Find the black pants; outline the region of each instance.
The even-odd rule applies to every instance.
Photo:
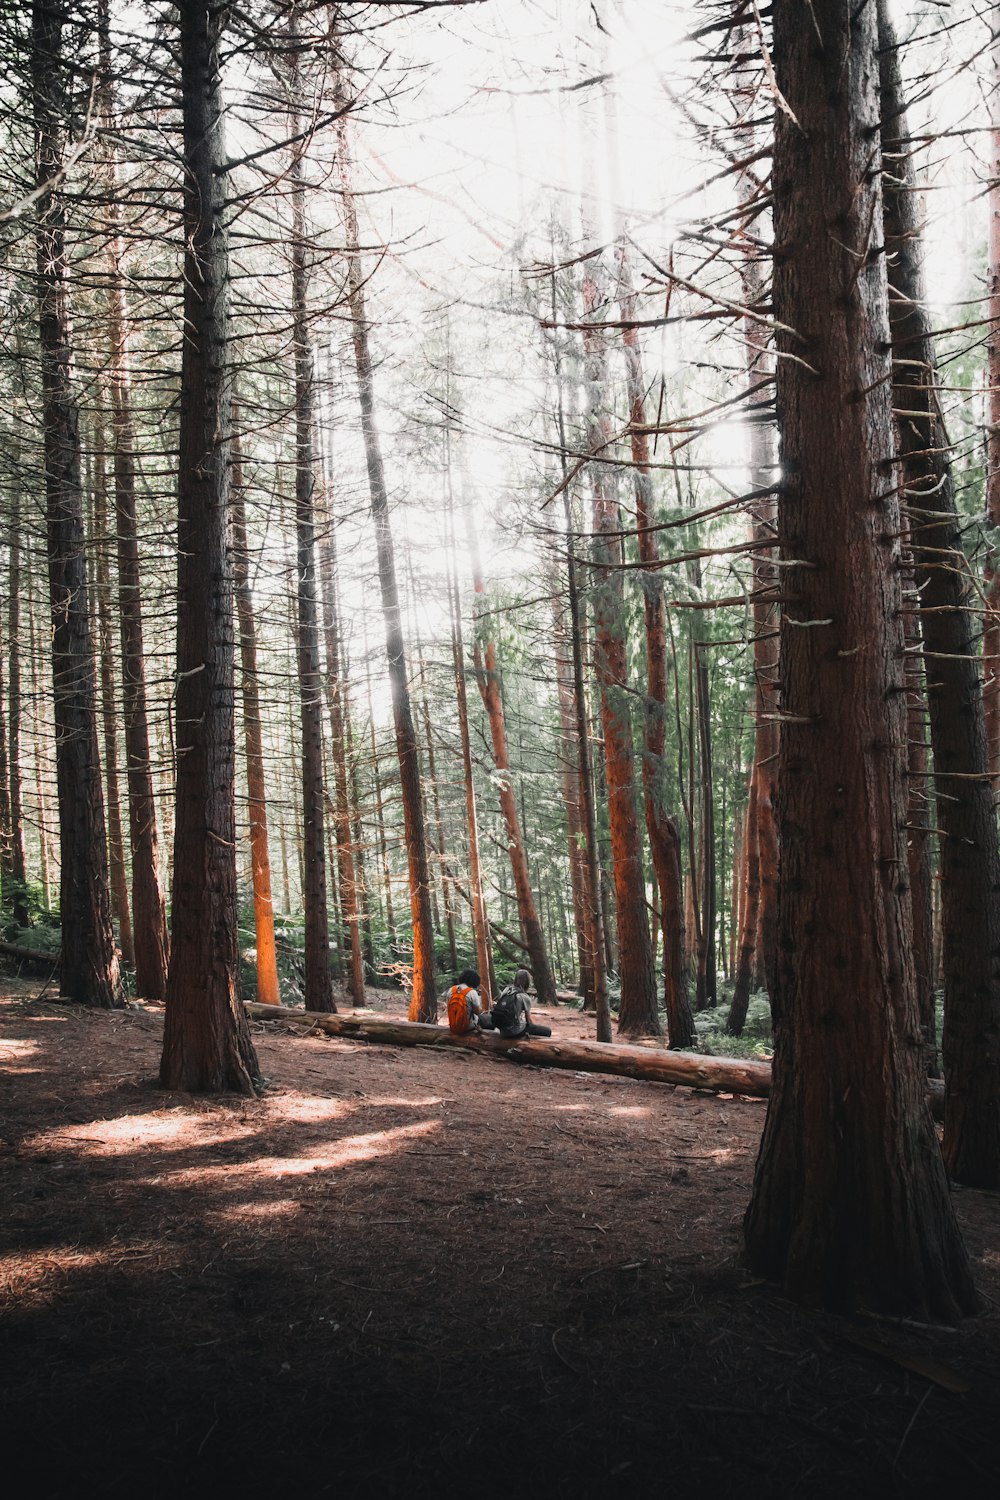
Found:
[[[516,1040],[523,1036],[552,1037],[551,1028],[531,1022],[526,1022],[526,1031],[513,1033],[501,1031],[497,1028],[490,1015],[482,1015],[479,1019],[479,1026],[481,1030],[497,1030],[499,1035],[507,1039]]]

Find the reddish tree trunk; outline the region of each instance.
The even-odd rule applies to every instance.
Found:
[[[647,910],[642,840],[636,805],[636,767],[628,687],[626,629],[619,543],[620,517],[613,475],[604,462],[591,464],[594,544],[594,661],[600,694],[616,908],[620,982],[619,1032],[625,1035],[659,1035],[660,1030]],[[593,262],[589,262],[583,280],[583,310],[589,327],[584,334],[587,446],[595,458],[607,458],[611,448],[611,428],[602,410],[608,383],[602,335],[594,323],[602,303]]]
[[[268,834],[267,802],[257,655],[257,637],[251,589],[241,441],[234,402],[234,429],[232,439],[232,497],[234,581],[238,624],[248,800],[251,871],[255,922],[257,999],[260,1004],[280,1004]]]
[[[495,642],[481,628],[477,619],[473,657],[477,684],[489,723],[500,804],[507,832],[507,845],[518,909],[519,921],[539,1002],[545,1006],[556,1005],[555,985],[533,891],[510,766],[506,722]],[[477,609],[480,613],[486,594],[472,504],[465,504],[465,517],[472,563]]]
[[[243,1007],[237,996],[238,930],[234,784],[235,762],[233,593],[230,511],[231,380],[229,367],[228,254],[225,209],[228,179],[219,74],[219,50],[223,13],[208,0],[183,0],[178,4],[184,168],[183,219],[185,253],[178,487],[178,602],[176,724],[177,766],[171,945],[160,1078],[164,1087],[196,1092],[227,1090],[252,1095],[260,1074]]]
[[[789,570],[782,625],[783,722],[777,790],[782,867],[772,1093],[746,1223],[747,1259],[756,1273],[782,1281],[793,1296],[834,1307],[949,1317],[974,1309],[976,1298],[926,1103],[913,967],[905,839],[905,719],[898,499],[894,476],[885,257],[877,253],[882,178],[872,167],[872,122],[878,119],[877,31],[874,10],[846,0],[774,0],[773,12],[776,82],[789,113],[777,111],[774,162],[775,241],[774,302],[783,483],[779,499],[781,557],[801,564]]]

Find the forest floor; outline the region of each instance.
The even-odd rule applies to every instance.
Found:
[[[259,1101],[166,1094],[155,1085],[163,1018],[157,1008],[105,1014],[57,1004],[26,983],[0,979],[0,1193],[6,1209],[0,1248],[0,1411],[5,1469],[31,1497],[324,1494],[356,1497],[642,1497],[707,1488],[713,1496],[918,1495],[968,1483],[980,1495],[993,1488],[1000,1399],[1000,1195],[956,1190],[955,1200],[986,1301],[983,1316],[951,1329],[803,1311],[739,1266],[740,1233],[765,1106],[757,1101],[520,1065],[454,1050],[398,1049],[254,1026],[268,1089]],[[543,1016],[562,1036],[589,1034],[578,1012]],[[400,1015],[401,1005],[373,995],[376,1008]]]

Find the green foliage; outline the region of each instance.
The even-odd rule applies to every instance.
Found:
[[[725,1029],[729,1008],[729,997],[717,1007],[698,1012],[694,1018],[699,1050],[714,1056],[727,1056],[757,1060],[770,1060],[773,1054],[773,1047],[770,1006],[765,992],[759,991],[750,997],[745,1028],[741,1037],[730,1036]]]

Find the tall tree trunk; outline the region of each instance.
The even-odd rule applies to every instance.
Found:
[[[652,570],[641,575],[645,621],[647,682],[644,710],[643,779],[645,820],[658,890],[664,946],[664,997],[670,1046],[689,1048],[696,1038],[683,972],[683,944],[684,922],[679,829],[676,817],[667,809],[664,752],[666,724],[668,677],[666,605],[661,574],[657,570],[659,555],[645,403],[645,387],[638,327],[623,328],[630,442],[640,560]],[[626,324],[636,319],[636,301],[626,239],[623,234],[617,245],[618,299],[622,322]]]
[[[109,134],[104,164],[109,189],[107,209],[109,228],[107,309],[109,353],[108,383],[110,398],[125,752],[132,876],[131,896],[136,992],[143,997],[159,999],[165,996],[169,946],[165,900],[161,878],[156,804],[152,776],[147,700],[137,502],[136,440],[131,385],[128,301],[125,288],[125,248],[122,234],[117,162],[111,134],[115,115],[114,79],[110,37],[108,0],[99,0],[100,57],[99,101],[102,120]]]
[[[61,854],[61,993],[69,999],[112,1008],[125,1004],[111,924],[104,808],[97,737],[96,702],[84,545],[79,416],[74,386],[69,276],[61,179],[65,138],[65,66],[62,49],[68,9],[37,0],[32,5],[31,78],[38,190],[36,244],[42,383],[48,568],[52,617],[52,656]]]
[[[370,656],[365,646],[366,692],[372,772],[380,862],[382,871],[387,931],[391,942],[396,942],[396,931],[383,802],[383,786],[380,765],[373,701]]]
[[[92,495],[95,568],[94,591],[95,595],[101,706],[103,729],[109,848],[109,874],[113,916],[118,919],[120,948],[124,962],[132,968],[135,960],[126,866],[119,779],[113,632],[111,613],[111,584],[108,551],[112,541],[108,533],[107,471],[103,412],[98,408],[94,430],[93,481]]]
[[[706,646],[696,639],[693,646],[694,656],[702,803],[700,826],[702,845],[701,873],[702,877],[701,936],[699,946],[698,989],[699,1008],[714,1008],[717,1003],[716,962],[716,909],[717,905],[713,763],[711,725],[710,681]]]
[[[425,737],[428,775],[433,803],[436,850],[441,879],[446,938],[448,942],[450,963],[453,973],[459,968],[457,952],[452,896],[450,883],[442,809],[434,749],[432,726],[427,687],[426,668],[420,637],[416,632],[415,641],[418,671],[421,687],[420,698]],[[411,594],[414,588],[414,582],[411,571]]]
[[[744,318],[744,340],[748,395],[752,403],[749,415],[750,490],[755,496],[750,522],[751,538],[758,546],[753,556],[752,616],[754,633],[755,721],[753,816],[752,847],[756,853],[757,913],[754,935],[754,968],[763,975],[770,994],[774,984],[779,858],[774,810],[775,780],[779,748],[779,638],[778,571],[773,565],[773,549],[776,536],[776,510],[774,432],[769,406],[774,360],[767,346],[762,347],[762,327],[753,315]],[[746,240],[740,268],[743,303],[754,310],[768,299],[760,249],[749,234],[749,217],[742,227]],[[758,211],[761,185],[748,169],[739,176],[738,195],[749,216]],[[753,131],[741,132],[743,157],[751,157],[755,143]],[[745,96],[749,108],[754,100]]]
[[[782,859],[772,1092],[745,1226],[748,1263],[757,1274],[782,1281],[792,1296],[833,1307],[948,1317],[974,1309],[976,1298],[926,1103],[911,948],[912,927],[905,869],[905,718],[898,503],[894,478],[885,258],[878,253],[881,177],[872,169],[873,125],[879,117],[875,11],[846,0],[774,0],[774,60],[782,105],[776,116],[774,314],[778,329],[777,399],[781,423],[779,522],[782,559],[792,560],[782,621],[782,740],[778,776],[779,839]]]
[[[519,921],[539,1002],[549,1007],[556,1004],[555,985],[531,882],[521,820],[519,816],[511,769],[504,704],[495,643],[488,629],[483,629],[480,620],[485,599],[485,587],[472,500],[467,494],[464,509],[477,609],[473,655],[476,679],[490,729],[499,799],[507,834],[507,847],[517,902]]]
[[[553,641],[561,735],[559,748],[560,776],[565,807],[569,866],[580,993],[585,996],[593,991],[594,982],[591,958],[591,938],[585,863],[586,834],[582,817],[578,751],[576,742],[577,720],[572,666],[562,613],[562,602],[557,591],[553,593]]]
[[[492,1006],[497,990],[481,867],[477,806],[473,774],[461,606],[454,529],[454,498],[452,488],[451,443],[450,424],[446,428],[446,478],[448,490],[448,512],[450,551],[449,592],[452,652],[465,796],[467,837],[469,856],[469,886],[482,999],[488,1007]]]
[[[742,901],[740,938],[736,964],[733,996],[725,1025],[727,1035],[741,1036],[745,1025],[754,974],[754,958],[757,941],[761,886],[760,880],[759,823],[755,806],[760,786],[759,763],[755,762],[751,775],[750,790],[746,819],[743,897]]]
[[[353,194],[345,119],[338,121],[338,149],[348,269],[349,305],[374,527],[404,819],[410,890],[413,940],[413,984],[409,1018],[422,1021],[436,1020],[437,1010],[433,930],[430,902],[430,879],[422,803],[419,753],[410,699],[388,499],[375,406],[374,383],[357,220]]]
[[[929,774],[925,729],[925,711],[926,697],[920,652],[921,647],[919,617],[911,601],[904,617],[908,760],[907,809],[907,853],[913,915],[913,947],[918,1006],[931,1076],[938,1076],[934,976],[933,909],[933,884],[930,860],[930,837],[932,822],[930,814],[931,780]],[[906,582],[912,591],[913,576],[910,570]]]
[[[620,517],[613,473],[604,462],[591,463],[594,587],[594,658],[599,687],[614,878],[620,982],[619,1033],[628,1036],[661,1034],[647,910],[642,840],[636,806],[636,768],[627,675],[626,623],[620,557]],[[603,409],[608,383],[603,337],[596,323],[604,297],[598,286],[595,260],[589,260],[583,275],[583,308],[588,330],[584,334],[587,447],[597,460],[610,456],[611,428]]]
[[[323,767],[323,680],[320,665],[314,503],[316,464],[314,437],[314,360],[309,328],[306,208],[302,142],[293,145],[289,176],[292,200],[291,276],[295,395],[295,471],[297,659],[302,745],[301,783],[303,820],[304,1004],[311,1011],[335,1011],[330,968],[325,839],[325,813]],[[296,100],[301,89],[297,56],[297,29],[294,10],[288,28],[292,59],[288,81],[289,98]],[[300,134],[300,118],[294,107],[289,113],[289,133],[294,142]]]
[[[26,897],[26,874],[22,777],[21,772],[21,684],[20,615],[21,579],[20,490],[15,484],[10,519],[8,590],[7,686],[8,722],[8,750],[7,773],[9,784],[9,870],[15,882],[13,913],[18,926],[25,927],[29,924],[29,910]]]
[[[27,591],[29,639],[29,688],[34,711],[32,742],[40,859],[43,902],[46,912],[52,909],[52,857],[50,843],[50,825],[46,787],[47,772],[43,748],[43,737],[46,744],[50,742],[50,737],[41,733],[42,700],[37,665],[35,618],[33,590],[30,581]]]
[[[898,415],[898,440],[904,491],[910,509],[915,572],[918,580],[938,825],[942,831],[940,873],[944,945],[945,999],[942,1045],[946,1088],[944,1155],[949,1171],[959,1181],[981,1187],[1000,1187],[1000,847],[989,772],[981,677],[975,639],[976,617],[969,608],[971,592],[936,392],[936,369],[920,264],[920,206],[914,180],[896,42],[886,0],[878,0],[885,191],[884,216],[890,295],[894,406]]]
[[[341,669],[339,610],[337,596],[337,565],[335,524],[330,511],[328,490],[326,511],[320,527],[319,551],[326,661],[326,689],[334,766],[336,843],[340,882],[340,893],[347,949],[350,956],[350,993],[354,1005],[361,1008],[366,1004],[364,962],[351,810],[346,722],[346,681]]]
[[[606,932],[589,716],[584,667],[586,619],[580,600],[579,569],[574,533],[576,522],[569,467],[566,421],[567,389],[558,332],[553,333],[552,350],[556,381],[558,426],[562,480],[563,517],[565,532],[568,618],[572,671],[572,696],[575,719],[574,741],[579,792],[578,805],[583,844],[581,852],[581,872],[586,956],[581,958],[581,983],[584,1010],[594,1012],[596,1040],[609,1043],[613,1037],[607,978]],[[557,331],[559,319],[555,265],[557,258],[553,244],[553,270],[550,280],[552,327]]]
[[[267,793],[262,735],[262,724],[257,655],[257,635],[250,581],[250,574],[241,435],[234,401],[234,428],[232,436],[232,494],[234,583],[239,637],[244,734],[248,799],[250,849],[256,947],[256,984],[258,1004],[281,1004],[277,962],[268,832]]]
[[[208,0],[180,0],[178,7],[183,147],[184,329],[181,377],[178,483],[178,605],[176,719],[177,771],[171,943],[160,1076],[163,1087],[194,1092],[229,1090],[250,1096],[259,1082],[260,1073],[245,1014],[237,994],[238,935],[234,781],[235,759],[233,588],[230,519],[231,388],[228,305],[229,267],[225,201],[228,182],[218,56],[224,13]]]
[[[0,620],[0,892],[2,892],[4,904],[9,904],[8,882],[12,874],[11,813],[8,765],[8,737],[5,710],[7,699],[3,678],[5,655],[3,644],[3,624]]]
[[[1000,792],[1000,559],[997,554],[1000,547],[1000,38],[994,36],[992,43],[992,89],[989,96],[991,119],[990,221],[988,255],[987,360],[987,397],[985,519],[990,532],[984,580],[987,607],[984,624],[983,651],[985,672],[984,707],[988,761],[994,793]]]

